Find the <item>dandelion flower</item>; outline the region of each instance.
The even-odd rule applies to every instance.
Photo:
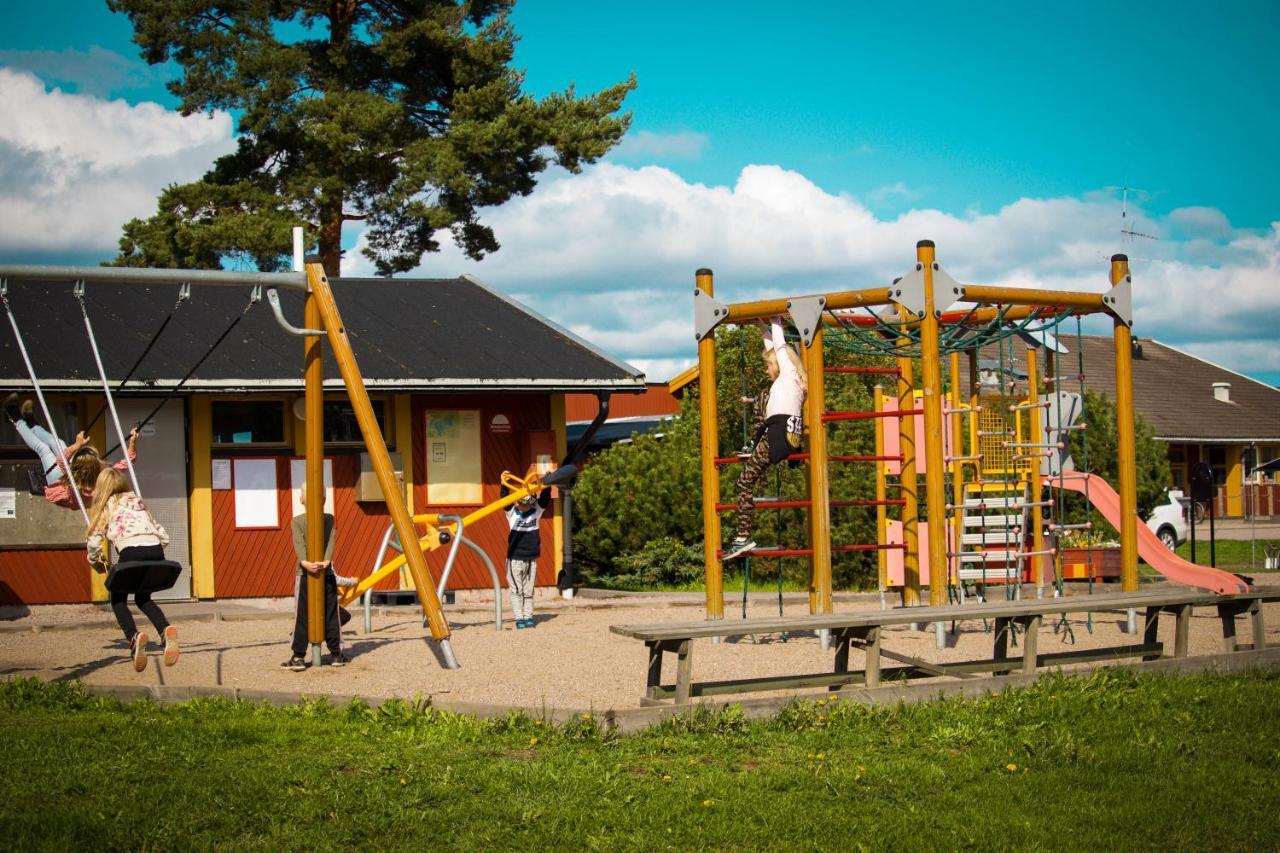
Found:
[[[1014,763],[1008,763],[1005,768],[1010,772],[1017,772],[1018,766]]]
[[[535,736],[530,738],[529,742],[530,746],[536,746],[539,742],[539,738]]]

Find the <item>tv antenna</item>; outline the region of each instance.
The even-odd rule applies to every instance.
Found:
[[[1131,228],[1127,215],[1127,198],[1130,191],[1137,193],[1144,193],[1147,191],[1136,188],[1132,188],[1127,186],[1109,186],[1104,188],[1111,191],[1118,190],[1122,192],[1122,219],[1120,233],[1126,237],[1130,238],[1139,237],[1151,240],[1160,240],[1157,236],[1137,231]]]

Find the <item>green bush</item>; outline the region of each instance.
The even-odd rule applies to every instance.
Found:
[[[621,556],[613,561],[609,571],[599,573],[597,577],[606,578],[610,585],[628,589],[649,589],[659,587],[683,586],[697,582],[703,577],[704,569],[702,543],[688,545],[672,537],[663,537],[643,546],[639,551]]]

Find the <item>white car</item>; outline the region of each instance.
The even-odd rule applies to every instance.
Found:
[[[1186,509],[1183,500],[1183,493],[1179,490],[1170,490],[1167,494],[1167,501],[1156,506],[1146,520],[1146,525],[1161,541],[1171,551],[1187,539]]]

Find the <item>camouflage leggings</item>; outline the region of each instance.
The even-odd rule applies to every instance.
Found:
[[[771,464],[771,456],[768,432],[756,444],[751,455],[743,464],[743,468],[738,479],[736,489],[737,500],[736,535],[739,538],[750,538],[754,524],[754,501],[756,484]]]

